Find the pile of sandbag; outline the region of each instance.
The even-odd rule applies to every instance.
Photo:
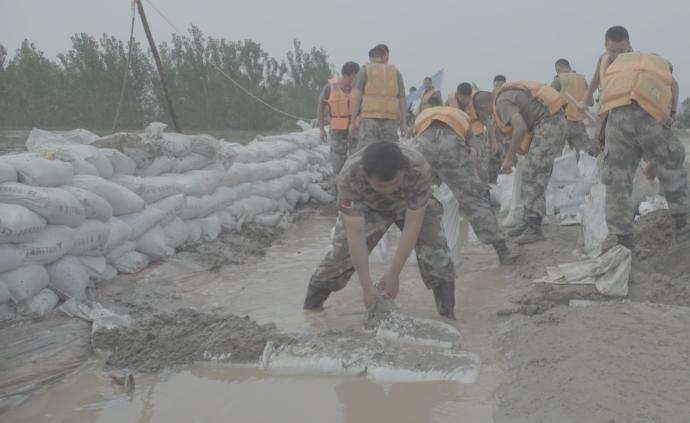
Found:
[[[206,135],[186,135],[164,132],[165,125],[153,123],[142,134],[122,133],[101,137],[84,130],[58,134],[34,129],[27,140],[27,152],[0,157],[0,319],[11,318],[16,314],[42,316],[62,301],[70,298],[85,299],[88,285],[115,278],[118,273],[137,273],[155,261],[170,256],[186,243],[208,242],[217,239],[223,227],[238,229],[246,222],[274,226],[286,223],[295,207],[310,200],[323,203],[334,200],[319,184],[330,175],[327,147],[320,142],[317,130],[258,139],[246,145],[226,142]]]

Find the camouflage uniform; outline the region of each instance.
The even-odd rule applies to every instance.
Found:
[[[685,149],[669,127],[660,124],[636,103],[628,106],[619,107],[610,111],[605,131],[604,163],[601,180],[607,186],[606,199],[606,219],[610,233],[619,236],[631,236],[633,232],[633,212],[630,200],[634,175],[642,157],[656,165],[658,178],[667,200],[671,214],[682,216],[690,211],[690,203],[687,172],[684,166]]]
[[[501,133],[497,128],[496,131],[496,138],[498,145],[498,150],[494,153],[490,153],[489,164],[489,182],[495,184],[497,181],[498,174],[500,170],[502,163],[509,148],[510,138]]]
[[[490,150],[488,134],[484,133],[479,135],[473,135],[470,139],[470,145],[477,151],[477,159],[474,165],[476,168],[477,174],[484,185],[488,187],[489,179],[489,162]]]
[[[468,218],[478,238],[485,244],[492,244],[497,241],[505,239],[505,235],[500,231],[494,211],[490,208],[488,185],[478,177],[475,166],[470,157],[470,150],[466,142],[460,139],[451,128],[440,122],[433,122],[429,127],[412,141],[412,146],[422,153],[426,159],[431,165],[434,176],[447,185],[458,202],[460,211]]]
[[[349,137],[347,130],[335,130],[331,129],[329,133],[330,159],[334,175],[338,174],[342,168],[348,157],[350,155],[357,149],[357,139]]]
[[[401,147],[408,162],[400,188],[392,194],[388,195],[373,190],[368,183],[362,167],[362,152],[355,153],[346,163],[338,178],[338,197],[340,214],[337,218],[332,246],[311,277],[305,302],[305,308],[310,309],[319,307],[329,294],[344,288],[355,271],[350,258],[342,214],[350,216],[362,216],[365,220],[365,233],[368,251],[372,250],[391,225],[396,224],[402,231],[406,209],[415,210],[425,206],[427,208],[415,249],[422,279],[427,288],[434,290],[440,314],[450,317],[454,317],[454,289],[455,273],[446,239],[441,224],[442,207],[438,201],[431,196],[431,172],[428,164],[420,153],[408,147]],[[437,294],[442,290],[446,296],[445,301],[440,303]]]
[[[368,118],[361,118],[359,137],[360,142],[357,145],[356,150],[361,150],[371,143],[385,141],[398,142],[399,138],[398,133],[399,123],[397,120]]]

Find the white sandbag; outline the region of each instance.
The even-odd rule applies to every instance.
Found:
[[[213,163],[215,159],[211,157],[207,157],[200,154],[194,153],[190,153],[182,158],[176,159],[170,172],[177,173],[183,173],[189,171],[202,169],[208,166]]]
[[[141,192],[139,192],[140,197],[148,204],[150,204],[165,198],[175,195],[183,193],[183,188],[173,177],[165,176],[153,176],[155,177],[142,178],[142,185]]]
[[[113,207],[113,215],[118,216],[120,215],[134,213],[140,211],[145,207],[145,203],[143,199],[133,192],[118,184],[99,177],[84,175],[79,175],[74,178],[73,185],[77,187],[91,192],[105,199]]]
[[[115,175],[111,181],[127,189],[140,196],[143,190],[143,178],[138,176],[128,175]]]
[[[0,278],[6,285],[10,293],[11,298],[16,304],[27,300],[37,294],[43,289],[47,287],[49,282],[49,276],[44,266],[31,264],[19,268],[12,271],[0,274]]]
[[[111,230],[111,226],[97,220],[87,220],[84,224],[73,230],[73,247],[68,254],[73,255],[98,256],[103,256],[107,251],[107,245]]]
[[[49,286],[61,299],[66,300],[70,298],[75,298],[79,300],[86,300],[86,288],[89,283],[89,275],[86,269],[79,260],[79,259],[73,256],[66,256],[52,264],[46,266],[49,276]]]
[[[6,304],[11,298],[10,293],[7,287],[6,283],[1,280],[0,281],[0,305]]]
[[[74,230],[66,226],[60,225],[48,225],[39,235],[34,241],[15,245],[24,250],[26,255],[25,262],[32,264],[49,264],[68,254],[74,245],[73,240],[73,234]]]
[[[158,260],[168,256],[172,256],[175,252],[175,250],[167,246],[166,242],[165,233],[160,225],[157,225],[142,235],[136,242],[136,250],[141,253],[146,255],[152,260]]]
[[[171,157],[185,157],[192,153],[191,146],[191,137],[184,134],[174,133],[163,133],[161,137],[157,139],[153,139],[152,141],[160,150],[163,155]]]
[[[217,203],[212,195],[207,195],[200,197],[186,196],[186,205],[184,210],[180,216],[183,220],[195,219],[207,216],[215,211]]]
[[[584,197],[590,190],[592,186],[596,185],[599,181],[599,171],[597,159],[588,154],[582,154],[578,162],[578,171],[579,175],[576,184],[575,193]]]
[[[5,161],[14,167],[17,172],[17,181],[29,185],[47,187],[53,187],[70,184],[74,174],[73,168],[71,164],[58,160],[50,160],[33,153],[22,153],[20,154],[3,156],[1,160]]]
[[[56,158],[65,162],[72,163],[74,170],[91,167],[96,170],[96,175],[109,179],[113,177],[114,171],[111,163],[109,159],[103,155],[99,149],[93,146],[87,145],[64,145],[60,146],[52,145],[46,145],[40,149],[41,155],[49,154]],[[93,174],[88,171],[87,174]]]
[[[307,191],[300,193],[300,196],[298,200],[298,204],[303,205],[309,202],[310,198],[311,198],[309,192]]]
[[[324,190],[319,184],[309,184],[308,190],[310,197],[314,201],[319,204],[329,204],[335,201],[335,197],[329,193]]]
[[[64,190],[57,188],[34,187],[19,183],[8,182],[0,185],[0,203],[7,203],[21,205],[33,211],[47,220],[49,224],[60,225],[66,225],[72,227],[76,227],[83,223],[86,219],[84,209],[80,202],[71,194]]]
[[[189,235],[188,238],[188,242],[195,243],[201,241],[202,232],[200,223],[198,219],[189,220],[184,222],[187,226]]]
[[[174,158],[167,156],[157,156],[146,168],[139,168],[139,166],[135,172],[135,175],[140,176],[147,176],[145,177],[156,176],[164,173],[168,173],[172,172],[176,164],[176,160]]]
[[[295,208],[301,198],[301,193],[295,189],[292,189],[287,191],[284,198],[286,199],[286,200],[291,210]]]
[[[254,216],[253,223],[263,226],[272,227],[287,228],[289,223],[285,214],[281,212],[275,212],[271,213],[264,213]],[[219,215],[223,227],[227,227],[227,221]],[[236,226],[236,219],[234,223]]]
[[[0,243],[11,243],[26,242],[35,239],[40,232],[46,227],[47,223],[44,218],[32,211],[22,206],[14,204],[4,204],[0,203]]]
[[[136,162],[121,152],[115,149],[107,148],[101,148],[100,150],[103,156],[107,158],[110,162],[113,169],[114,175],[133,175],[136,170]]]
[[[498,174],[496,185],[492,187],[490,191],[491,199],[500,205],[500,211],[503,212],[509,211],[510,207],[513,189],[513,180],[515,176],[514,172],[510,174]]]
[[[177,217],[163,227],[165,235],[165,243],[168,247],[176,249],[182,245],[186,242],[189,236],[189,230],[187,226],[183,220]]]
[[[109,202],[98,195],[84,189],[68,185],[60,187],[60,188],[73,195],[81,204],[84,209],[86,219],[95,219],[105,223],[107,221],[112,217],[113,209]]]
[[[118,216],[120,220],[129,225],[132,230],[130,240],[135,240],[149,230],[154,226],[162,221],[166,214],[166,213],[154,207],[148,207],[140,212],[119,216]]]
[[[223,211],[218,213],[219,219],[220,217],[222,227],[231,230],[238,230],[238,219],[229,212],[227,211]]]
[[[630,203],[632,207],[637,208],[641,202],[642,202],[648,197],[654,197],[660,193],[660,186],[659,181],[656,177],[652,180],[648,179],[644,174],[645,163],[641,161],[636,171],[633,181],[633,187],[631,195]]]
[[[550,182],[553,187],[557,188],[576,183],[579,177],[577,154],[573,151],[556,158],[554,161]]]
[[[220,159],[226,169],[228,169],[232,166],[236,159],[238,154],[236,150],[236,146],[242,146],[236,143],[232,143],[221,140],[220,143],[220,149],[219,151]]]
[[[132,230],[129,225],[118,218],[112,217],[107,223],[110,228],[110,232],[106,246],[106,251],[109,252],[128,241],[132,236]]]
[[[0,183],[9,182],[17,182],[17,172],[13,166],[9,163],[4,161],[0,161]]]
[[[0,273],[10,271],[18,268],[23,265],[26,257],[26,251],[16,245],[10,244],[0,244]]]
[[[85,144],[89,145],[99,138],[97,134],[82,128],[77,128],[60,134],[68,143],[81,144]]]
[[[201,240],[204,242],[209,242],[213,241],[219,237],[222,227],[221,222],[218,216],[214,213],[204,218],[199,219],[200,226],[201,230]]]
[[[593,187],[587,196],[581,209],[582,221],[578,243],[578,251],[586,257],[593,258],[600,256],[602,252],[602,245],[608,234],[608,227],[606,221],[605,209],[606,195],[606,186],[602,184],[598,184]]]
[[[143,169],[149,167],[157,155],[156,147],[144,142],[141,136],[137,134],[127,133],[118,133],[100,138],[93,142],[93,145],[100,148],[108,148],[118,150],[135,162],[136,168]]]
[[[182,174],[175,174],[174,177],[182,188],[182,192],[186,195],[200,196],[209,194],[219,187],[225,175],[225,169],[222,164],[218,163],[201,170],[195,170]]]
[[[187,203],[184,195],[179,194],[160,200],[151,206],[164,212],[163,216],[159,222],[160,225],[166,225],[179,216],[184,212]]]
[[[98,282],[110,280],[117,276],[117,271],[112,266],[108,266],[104,256],[76,256],[76,257],[84,267],[89,275],[89,279]],[[113,270],[115,274],[111,274]]]
[[[39,293],[17,306],[17,313],[21,315],[32,317],[43,317],[55,308],[59,301],[58,295],[52,290],[48,288],[43,288]]]
[[[212,136],[206,135],[190,135],[190,144],[191,152],[213,159],[217,159],[220,153],[220,142]]]
[[[234,202],[227,210],[239,220],[251,221],[255,215],[271,212],[275,211],[279,209],[279,203],[276,201],[268,198],[253,196]]]
[[[167,124],[160,122],[153,122],[146,126],[144,133],[144,137],[148,139],[149,141],[154,140],[159,140],[163,138],[165,128],[167,128]]]
[[[231,187],[244,183],[252,181],[252,176],[249,172],[248,164],[239,162],[236,162],[228,169],[222,181],[223,185]]]
[[[457,201],[452,193],[446,184],[443,184],[434,190],[434,197],[440,201],[443,206],[442,226],[446,235],[447,242],[451,255],[451,259],[455,265],[459,265],[462,261],[461,224],[461,217]]]
[[[114,262],[114,266],[119,272],[123,273],[132,274],[137,273],[146,268],[149,264],[149,259],[147,256],[136,251],[131,251],[126,253]]]
[[[121,257],[125,254],[132,251],[136,249],[136,241],[126,241],[126,242],[114,248],[106,254],[105,259],[108,264],[113,264]]]

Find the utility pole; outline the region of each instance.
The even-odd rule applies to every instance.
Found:
[[[149,44],[153,56],[156,64],[160,79],[163,92],[166,100],[169,113],[176,132],[183,133],[178,123],[171,98],[167,88],[167,84],[158,50],[152,36],[141,0],[135,0]]]

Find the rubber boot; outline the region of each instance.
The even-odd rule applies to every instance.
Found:
[[[492,244],[498,256],[501,265],[512,265],[516,263],[520,257],[520,253],[513,248],[509,248],[505,240],[501,240],[495,242]]]
[[[318,310],[323,309],[323,304],[328,297],[331,293],[331,291],[325,288],[317,288],[309,284],[307,294],[304,303],[304,310]]]
[[[510,237],[516,237],[522,234],[527,228],[527,223],[524,218],[523,221],[517,226],[512,229],[508,230],[507,233]]]
[[[438,311],[440,315],[452,320],[457,320],[454,313],[455,301],[455,281],[453,280],[449,282],[433,288],[434,297]]]
[[[528,217],[526,227],[523,233],[518,237],[515,240],[516,243],[521,245],[528,244],[544,240],[544,238],[541,225],[542,221],[542,217]]]

